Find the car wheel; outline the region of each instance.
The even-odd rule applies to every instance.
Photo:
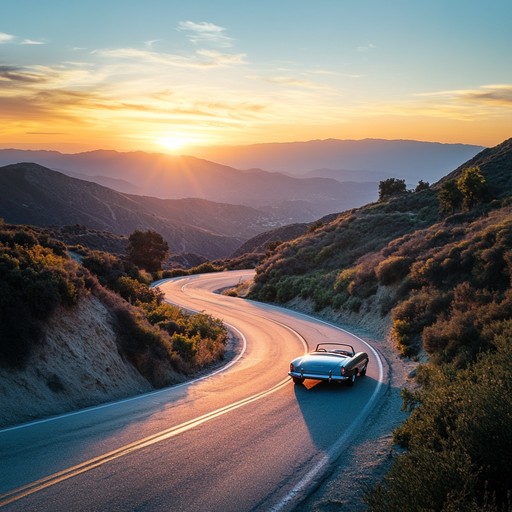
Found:
[[[365,365],[361,371],[360,374],[361,376],[365,376],[367,371],[368,361],[367,361]]]
[[[350,377],[348,381],[347,380],[347,384],[350,388],[351,387],[354,385],[356,378],[356,373],[355,373],[351,376]]]
[[[296,377],[292,377],[292,379],[294,383],[294,384],[298,385],[302,384],[304,379],[303,379]]]

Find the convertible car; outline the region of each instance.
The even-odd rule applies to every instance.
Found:
[[[315,379],[315,380],[344,382],[350,386],[354,384],[357,376],[365,376],[369,360],[367,353],[363,352],[355,353],[354,349],[351,345],[336,343],[319,343],[314,351],[293,360],[290,364],[290,370],[288,373],[292,378],[295,384],[301,384],[306,379]]]

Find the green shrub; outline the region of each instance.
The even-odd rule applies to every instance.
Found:
[[[192,362],[196,355],[198,350],[197,346],[199,337],[198,336],[190,337],[175,333],[171,338],[172,344],[173,349],[187,362]]]
[[[419,341],[414,323],[410,319],[404,318],[396,318],[392,321],[391,334],[392,338],[396,344],[401,354],[406,357],[411,357],[417,354],[419,350]]]
[[[134,304],[138,302],[151,302],[155,299],[161,297],[162,294],[156,289],[151,288],[147,285],[127,276],[122,276],[115,281],[114,290],[122,296],[126,300]]]
[[[404,279],[408,275],[410,267],[412,263],[412,259],[404,256],[391,256],[379,263],[376,268],[375,271],[376,276],[380,284],[385,286],[394,284]]]
[[[34,346],[42,340],[42,324],[55,310],[59,305],[70,306],[76,303],[85,286],[91,286],[91,281],[81,267],[67,257],[56,254],[52,248],[40,245],[34,233],[23,231],[5,230],[0,233],[0,306],[0,364],[9,367],[21,368],[28,361]],[[57,247],[60,245],[51,243]]]
[[[509,455],[512,451],[512,375],[509,370],[512,363],[512,319],[491,323],[488,328],[494,350],[483,353],[463,371],[455,371],[449,365],[440,369],[430,365],[419,372],[423,386],[414,393],[406,393],[404,403],[411,414],[395,432],[395,440],[408,451],[395,459],[391,470],[381,483],[368,497],[370,511],[421,511],[427,503],[430,510],[457,511],[503,511],[511,509],[512,483],[512,468]]]
[[[483,510],[496,512],[510,510],[512,491],[512,468],[508,454],[512,453],[512,377],[509,370],[512,357],[512,319],[491,324],[493,351],[484,353],[465,370],[456,372],[448,367],[442,370],[431,366],[421,372],[423,387],[414,393],[405,393],[405,405],[412,414],[395,432],[395,440],[408,451],[395,459],[391,470],[382,481],[367,497],[370,511],[421,511],[428,504],[428,510],[465,511]]]

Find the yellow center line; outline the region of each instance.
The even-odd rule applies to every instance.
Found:
[[[277,391],[289,383],[289,378],[287,377],[271,388],[216,410],[194,419],[121,447],[109,452],[76,465],[0,495],[0,507],[4,506],[32,494],[105,464],[116,459],[181,434],[206,422],[214,419],[243,406],[261,399]]]

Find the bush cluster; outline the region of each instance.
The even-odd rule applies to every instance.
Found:
[[[161,293],[149,286],[154,277],[126,260],[105,252],[81,249],[81,265],[67,255],[66,246],[50,237],[44,231],[28,227],[2,225],[0,227],[0,364],[12,368],[22,368],[30,356],[35,345],[42,340],[43,324],[59,305],[71,307],[77,302],[85,289],[97,295],[112,313],[120,349],[141,373],[154,385],[160,387],[179,380],[177,373],[191,373],[223,358],[228,335],[227,330],[220,321],[203,314],[192,315],[164,302]],[[213,269],[203,264],[197,271]]]
[[[161,362],[155,366],[160,369],[163,360],[170,362],[173,369],[181,373],[191,373],[223,358],[228,336],[227,330],[221,322],[208,315],[200,314],[190,314],[163,301],[163,294],[157,289],[149,286],[154,277],[136,267],[130,262],[110,254],[92,250],[83,260],[83,265],[96,275],[101,283],[120,296],[135,308],[120,305],[119,300],[108,298],[111,308],[115,308],[118,329],[124,351],[128,354],[138,369],[153,383],[160,386],[170,383],[163,380],[161,370],[155,372],[150,363],[152,359]],[[156,277],[165,278],[194,273],[219,271],[217,267],[209,263],[203,263],[193,269],[165,271],[158,273]]]
[[[21,368],[26,363],[35,344],[40,341],[42,334],[42,324],[55,310],[59,305],[70,306],[76,303],[83,290],[92,286],[92,281],[82,267],[63,254],[62,244],[54,240],[39,236],[36,232],[27,227],[14,228],[3,225],[0,229],[0,364],[9,367]]]
[[[336,275],[370,253],[380,250],[393,240],[427,224],[432,219],[427,216],[411,215],[406,206],[410,206],[407,198],[399,202],[395,201],[375,205],[360,211],[350,211],[340,215],[331,223],[319,226],[316,230],[294,240],[280,244],[273,253],[268,255],[256,269],[255,285],[251,293],[251,297],[259,300],[284,302],[282,298],[289,300],[299,295],[305,299],[304,290],[310,290],[309,298],[315,302],[317,308],[328,306],[338,306],[343,303],[340,290],[336,291]],[[375,293],[377,282],[374,268],[370,273],[365,267],[366,278],[358,279],[354,286],[352,295],[346,299],[367,297]],[[421,198],[419,204],[431,205],[433,194],[428,189],[418,193],[406,194],[406,197],[415,196]],[[291,286],[297,276],[304,276],[308,286]],[[373,283],[368,283],[366,277],[370,277]],[[318,281],[313,286],[312,280]],[[329,279],[324,278],[329,274]]]
[[[391,470],[381,483],[367,497],[370,512],[411,512],[427,510],[475,512],[479,511],[496,512],[512,510],[512,466],[510,456],[512,452],[512,374],[509,370],[512,363],[512,319],[490,323],[487,328],[492,350],[483,353],[463,371],[453,371],[452,366],[436,367],[431,365],[420,367],[419,376],[422,387],[415,392],[403,391],[404,403],[411,415],[395,432],[395,441],[408,451],[396,459]]]

